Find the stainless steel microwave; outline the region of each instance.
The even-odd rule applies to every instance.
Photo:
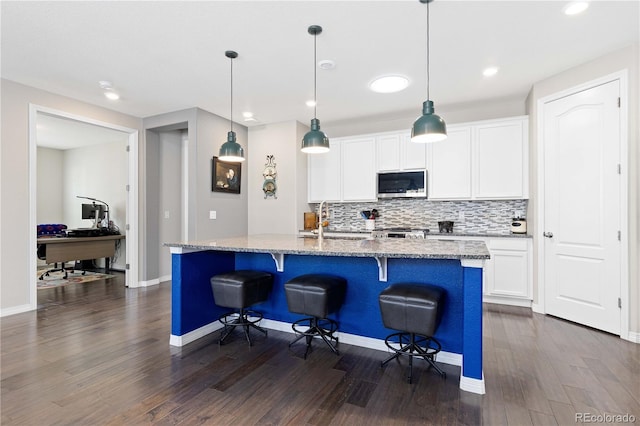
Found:
[[[378,198],[427,198],[427,171],[423,169],[420,170],[388,172],[379,172],[377,176],[377,194]]]

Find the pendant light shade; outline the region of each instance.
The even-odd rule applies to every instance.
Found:
[[[314,117],[311,121],[311,129],[303,136],[301,151],[310,154],[314,154],[328,152],[330,148],[329,140],[326,134],[320,130],[320,121],[316,118],[317,114],[317,79],[316,75],[317,67],[316,63],[317,61],[316,36],[322,32],[322,27],[317,25],[313,25],[308,28],[308,33],[314,36]]]
[[[230,100],[231,98],[230,130],[228,133],[227,140],[221,147],[219,153],[219,160],[229,162],[241,162],[245,160],[244,155],[244,151],[241,145],[236,142],[236,135],[233,129],[233,59],[239,55],[234,51],[226,51],[225,56],[230,59],[231,67],[231,93]]]
[[[441,117],[434,113],[433,101],[428,100],[423,103],[423,115],[416,120],[413,125],[411,135],[411,142],[426,143],[442,141],[447,138],[446,125],[444,121]]]
[[[418,143],[426,143],[442,141],[447,138],[446,127],[445,121],[435,113],[433,101],[429,97],[429,10],[429,3],[434,0],[418,0],[422,3],[427,3],[427,15],[426,19],[427,23],[427,54],[426,58],[427,84],[427,99],[423,104],[422,115],[414,122],[411,133],[411,141]]]
[[[329,151],[329,142],[328,138],[326,134],[320,130],[320,123],[318,119],[315,118],[311,120],[311,130],[304,135],[302,142],[302,152],[313,154],[316,153],[323,153]]]

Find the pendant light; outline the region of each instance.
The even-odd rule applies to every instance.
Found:
[[[427,23],[427,52],[426,57],[427,99],[423,104],[422,116],[414,122],[411,133],[411,141],[418,143],[425,143],[441,141],[447,138],[446,125],[444,121],[441,117],[434,113],[434,104],[429,95],[429,7],[429,3],[434,0],[418,0],[422,3],[427,3],[426,19]]]
[[[312,154],[328,152],[330,148],[329,140],[326,134],[320,130],[320,121],[316,118],[317,114],[317,79],[316,75],[317,67],[316,63],[317,61],[316,54],[317,56],[316,41],[317,35],[322,32],[322,27],[317,25],[313,25],[308,28],[308,33],[314,36],[314,117],[311,121],[311,130],[305,134],[302,140],[301,152]]]
[[[229,162],[241,162],[245,160],[243,148],[236,141],[236,135],[233,129],[233,59],[237,57],[238,53],[234,51],[225,51],[225,57],[230,58],[231,68],[231,107],[230,130],[228,133],[227,140],[221,147],[219,153],[219,160]]]

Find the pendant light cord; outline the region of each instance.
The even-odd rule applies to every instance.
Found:
[[[317,69],[316,65],[317,59],[317,34],[314,34],[314,61],[313,65],[314,69],[314,118],[317,118]]]
[[[230,58],[230,85],[231,89],[230,104],[230,113],[231,119],[230,117],[231,122],[230,129],[231,127],[231,132],[233,132],[233,58]]]
[[[430,62],[429,58],[430,54],[430,50],[429,23],[429,3],[427,3],[426,12],[426,19],[427,23],[426,34],[426,43],[427,47],[426,58],[426,66],[427,64],[426,70],[427,92],[427,100],[431,99],[430,98]]]

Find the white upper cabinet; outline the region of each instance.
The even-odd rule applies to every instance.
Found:
[[[446,200],[457,199],[528,199],[528,120],[526,116],[504,119],[454,125],[448,127],[448,139],[429,145],[427,154],[429,175],[429,198]]]
[[[517,119],[494,121],[473,126],[473,188],[473,194],[476,199],[489,199],[504,198],[508,199],[521,198],[528,198],[528,146],[527,142],[528,128],[528,123],[526,119],[516,118]]]
[[[376,182],[376,151],[375,138],[371,137],[346,139],[341,140],[342,150],[342,201],[377,201]]]
[[[382,172],[389,171],[405,170],[422,169],[426,169],[426,144],[411,143],[409,130],[408,131],[397,132],[374,135],[376,141],[378,164],[377,170]]]
[[[419,144],[410,142],[410,134],[408,130],[330,139],[331,149],[328,153],[308,156],[308,202],[333,201],[377,201],[376,181],[378,172],[405,170],[427,169],[428,185],[428,198],[435,200],[528,199],[528,118],[525,116],[460,124],[448,126],[448,139],[430,144]]]
[[[308,154],[308,202],[320,202],[324,200],[331,201],[341,201],[341,145],[339,141],[334,140],[330,140],[330,152],[319,154]]]
[[[400,166],[400,134],[384,134],[386,135],[381,135],[376,138],[377,158],[378,160],[377,171],[390,171],[399,170]]]
[[[324,200],[331,201],[377,201],[376,182],[376,152],[375,137],[355,137],[353,138],[340,138],[330,139],[330,152],[322,154],[309,154],[308,159],[308,203],[317,203]]]
[[[471,199],[471,129],[465,126],[459,127],[451,126],[447,131],[448,136],[446,140],[429,144],[427,149],[428,163],[428,184],[429,188],[428,199]]]

